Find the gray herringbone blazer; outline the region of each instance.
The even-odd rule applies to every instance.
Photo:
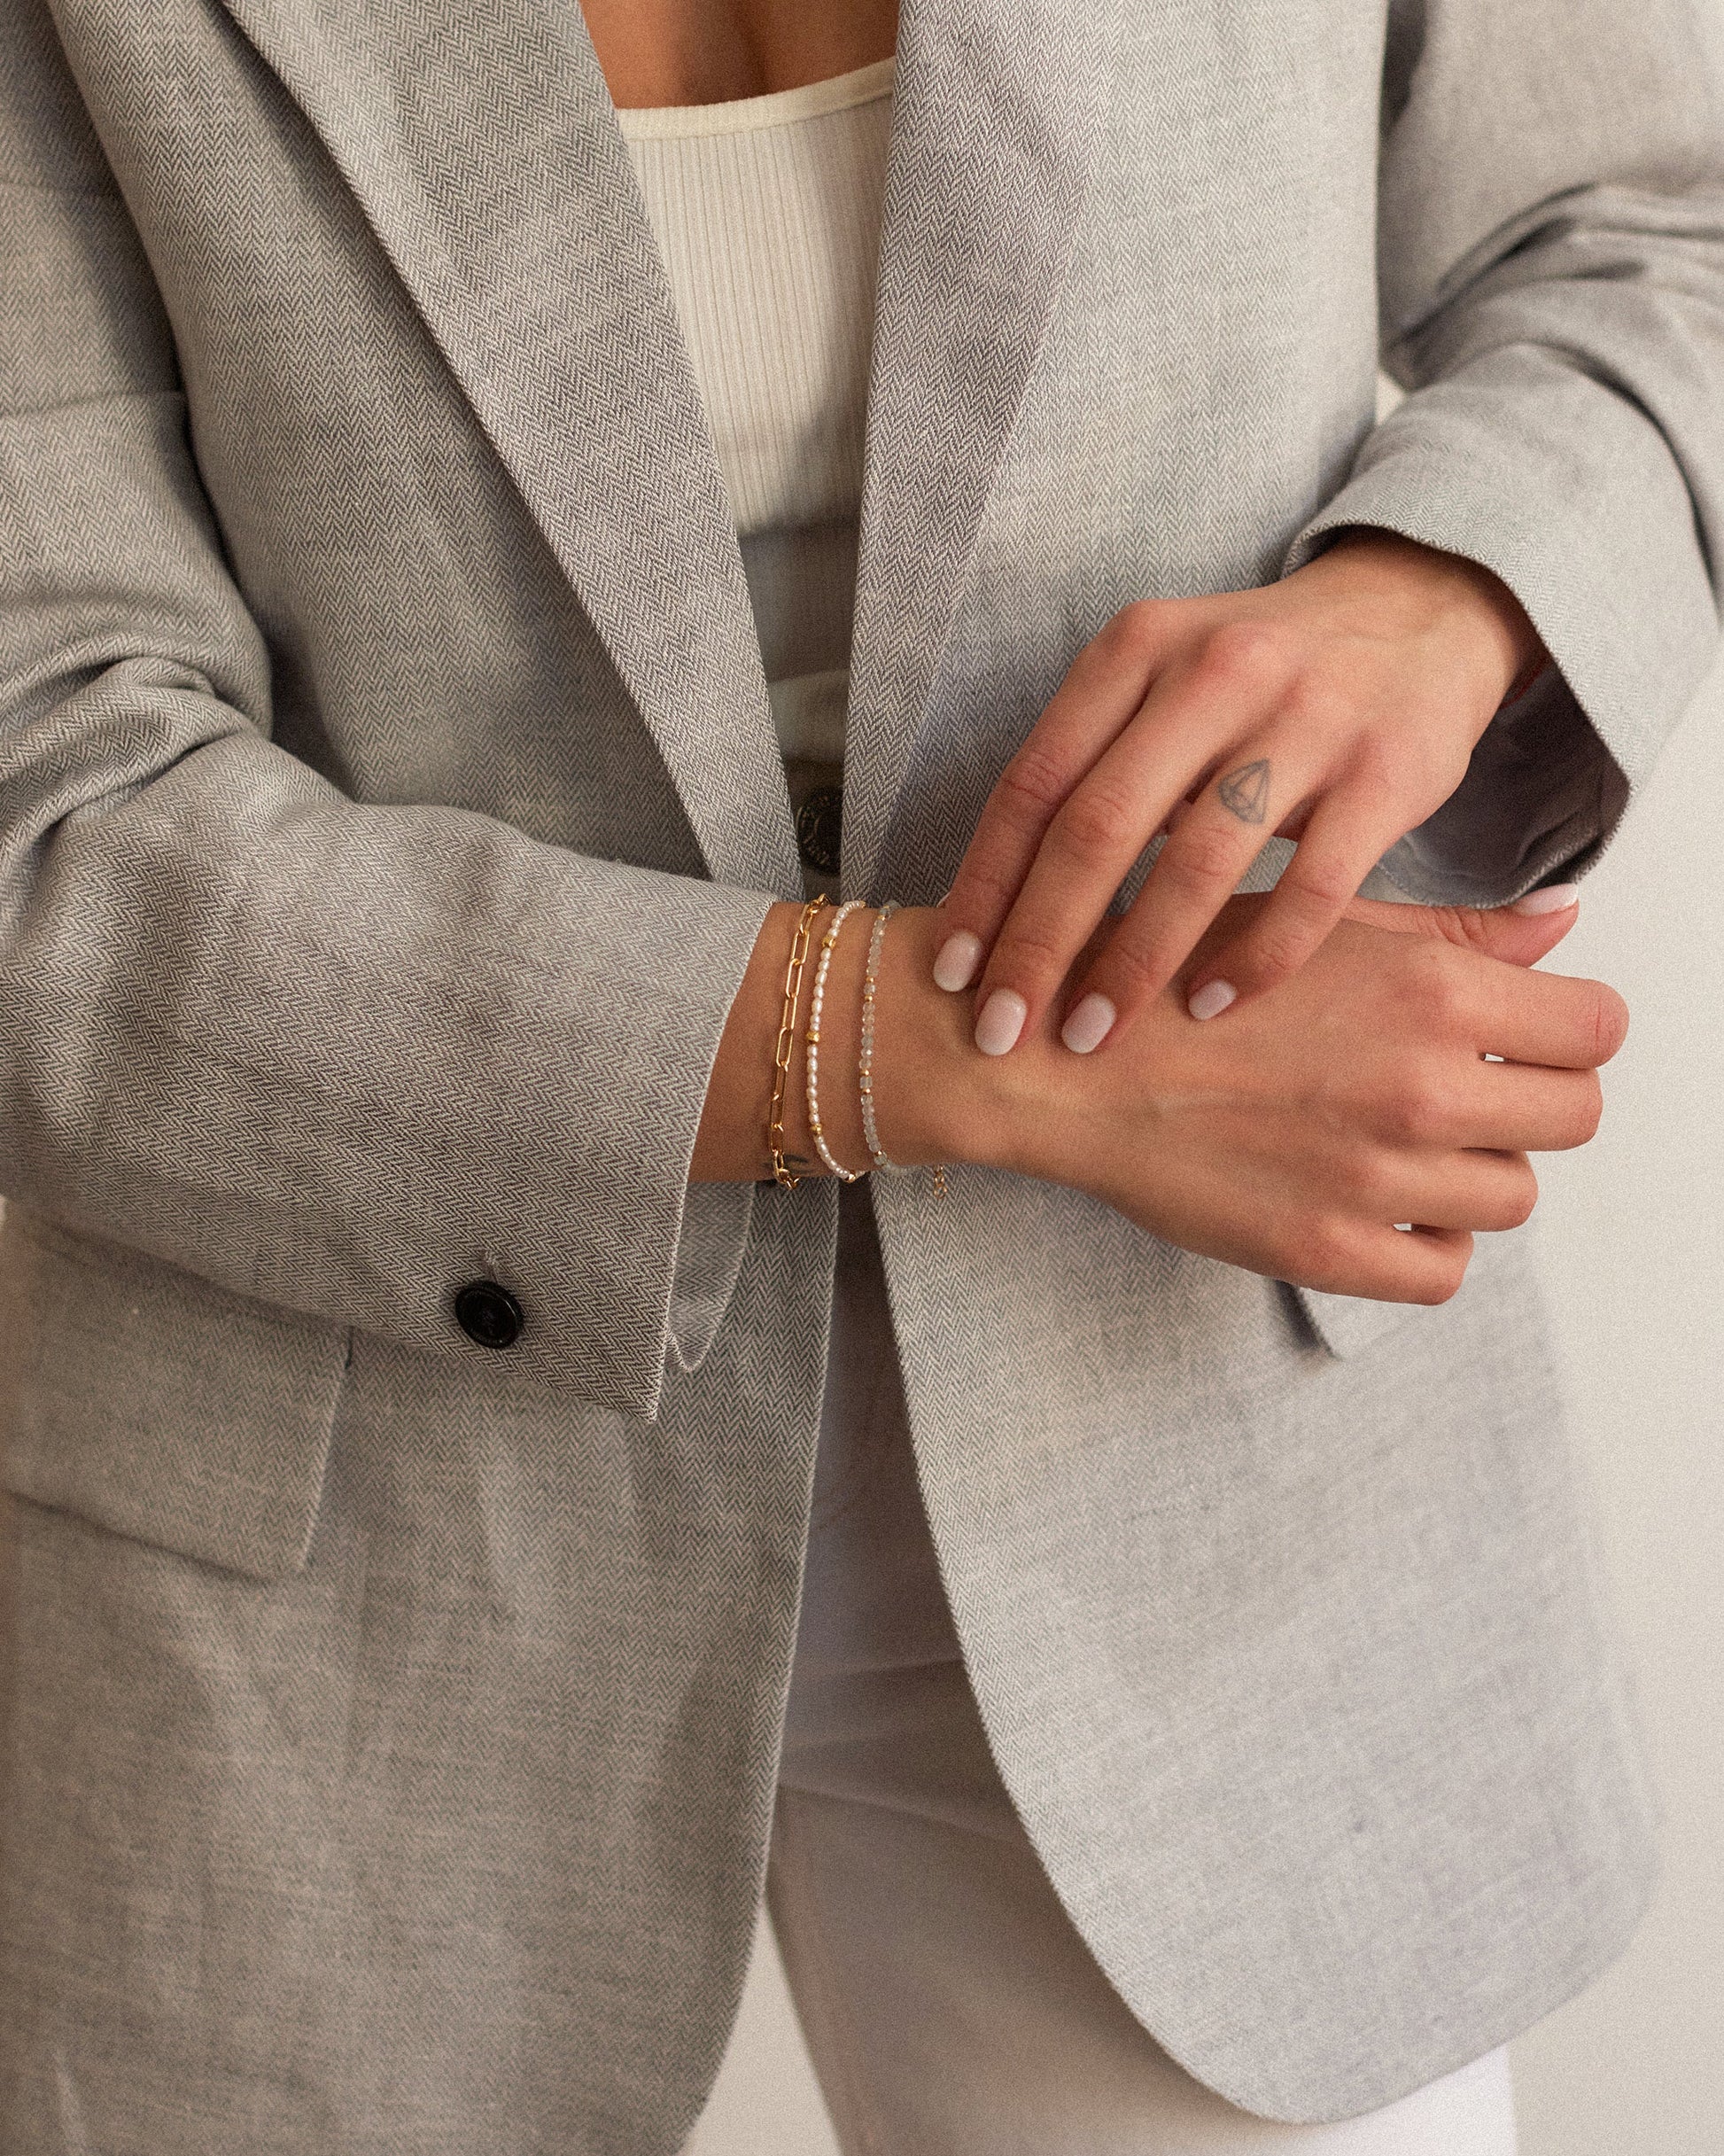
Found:
[[[9,1483],[0,2140],[5,2156],[663,2155],[688,2128],[721,2048],[744,1967],[772,1798],[829,1305],[833,1192],[684,1187],[707,1071],[759,920],[798,870],[737,549],[670,299],[574,0],[7,0],[0,53],[0,1397]],[[1340,524],[1384,525],[1490,563],[1526,602],[1561,674],[1495,722],[1456,800],[1386,864],[1413,895],[1501,900],[1596,853],[1709,658],[1724,482],[1724,94],[1701,0],[906,0],[885,222],[855,660],[844,887],[926,901],[946,883],[993,779],[1082,641],[1127,600],[1270,580]],[[956,1616],[1004,1774],[1066,1904],[1131,2009],[1192,2071],[1246,2107],[1293,2120],[1369,2108],[1498,2043],[1582,1984],[1623,1942],[1648,1889],[1647,1812],[1522,1239],[1496,1239],[1438,1312],[1312,1297],[1165,1247],[1069,1191],[967,1171],[943,1208],[889,1184],[878,1206],[919,1458]],[[467,1340],[451,1296],[481,1277],[516,1294],[525,1330],[504,1352]],[[1378,331],[1409,400],[1373,429]]]

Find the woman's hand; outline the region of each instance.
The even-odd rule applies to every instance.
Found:
[[[975,1162],[1068,1185],[1104,1200],[1158,1236],[1189,1249],[1302,1285],[1395,1301],[1441,1302],[1461,1283],[1474,1230],[1509,1228],[1526,1218],[1537,1193],[1527,1152],[1578,1146],[1592,1136],[1601,1108],[1597,1073],[1627,1031],[1622,1000],[1602,984],[1526,971],[1573,926],[1574,909],[1534,915],[1355,903],[1301,974],[1223,1026],[1193,1026],[1184,1009],[1183,981],[1161,991],[1109,1055],[1077,1059],[1060,1047],[1050,1009],[1009,1058],[980,1055],[971,1039],[971,998],[936,988],[930,965],[946,926],[943,911],[915,907],[895,916],[886,937],[877,1012],[874,1101],[886,1151],[901,1164]],[[696,1179],[735,1179],[765,1173],[764,1138],[787,950],[799,908],[773,907],[719,1047],[692,1171]],[[857,1107],[856,1046],[866,937],[858,922],[836,946],[821,1031],[821,1112],[837,1158],[861,1167],[866,1159]],[[1251,934],[1272,899],[1227,900],[1208,944]],[[787,1148],[811,1156],[798,1081],[790,1087]]]
[[[1324,940],[1376,861],[1452,794],[1492,716],[1542,662],[1538,637],[1513,595],[1488,571],[1386,533],[1348,533],[1314,562],[1272,588],[1192,600],[1141,603],[1121,612],[1083,651],[994,789],[944,908],[948,924],[934,976],[949,991],[979,981],[975,1040],[994,1055],[1037,1031],[1131,865],[1158,832],[1169,834],[1137,901],[1075,976],[1060,1001],[1064,1045],[1088,1054],[1152,1006],[1206,933],[1270,834],[1300,842],[1269,904],[1239,919],[1237,932],[1210,940],[1187,985],[1193,1016],[1208,1017],[1293,977]]]
[[[1061,1050],[1050,1018],[1028,1031],[1019,1054],[990,1062],[964,1041],[964,1000],[929,994],[924,971],[941,916],[926,911],[905,916],[895,977],[882,982],[875,1100],[888,1150],[904,1161],[969,1158],[1072,1186],[1107,1201],[1145,1229],[1180,1247],[1301,1285],[1393,1301],[1441,1303],[1461,1284],[1475,1230],[1506,1230],[1526,1220],[1537,1196],[1528,1151],[1575,1148],[1592,1137],[1601,1109],[1597,1067],[1617,1050],[1627,1027],[1622,1000],[1603,984],[1526,970],[1573,926],[1573,910],[1536,916],[1355,903],[1299,976],[1220,1028],[1190,1024],[1180,983],[1151,1000],[1114,1053],[1082,1061]],[[1273,899],[1229,899],[1209,938],[1215,946],[1254,935]]]

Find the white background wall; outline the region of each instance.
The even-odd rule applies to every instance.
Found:
[[[1596,1986],[1521,2039],[1515,2051],[1524,2156],[1714,2156],[1724,2150],[1724,892],[1717,839],[1720,767],[1724,766],[1724,674],[1693,711],[1611,852],[1587,883],[1580,922],[1549,965],[1607,979],[1626,993],[1635,1016],[1629,1043],[1607,1074],[1607,1118],[1590,1148],[1541,1162],[1546,1266],[1580,1427],[1594,1465],[1619,1611],[1636,1663],[1654,1771],[1667,1809],[1666,1876],[1658,1901],[1627,1955]],[[833,2156],[834,2145],[769,1941],[763,1940],[730,2052],[692,2156]]]

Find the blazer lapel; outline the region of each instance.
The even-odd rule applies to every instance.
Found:
[[[1069,258],[1107,117],[1114,74],[1109,9],[1089,0],[903,0],[896,101],[883,219],[846,762],[843,890],[866,894],[880,868],[890,818],[958,604],[991,479],[1013,424]]]
[[[795,894],[801,887],[788,807],[733,523],[666,281],[577,0],[224,0],[237,21],[322,136],[577,590],[656,742],[715,878]]]

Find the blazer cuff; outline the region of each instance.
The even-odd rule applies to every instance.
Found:
[[[1693,542],[1693,520],[1672,460],[1633,413],[1589,411],[1592,420],[1619,429],[1584,488],[1548,436],[1557,418],[1529,416],[1528,385],[1498,378],[1516,356],[1500,352],[1462,375],[1415,393],[1367,437],[1349,481],[1293,538],[1282,573],[1302,567],[1343,527],[1383,528],[1489,567],[1519,598],[1554,663],[1486,729],[1456,793],[1384,857],[1383,873],[1407,895],[1424,903],[1495,906],[1544,883],[1585,873],[1609,842],[1631,797],[1705,673],[1716,642],[1717,617]],[[1604,530],[1600,505],[1609,501],[1612,524]]]
[[[686,1187],[671,1296],[668,1327],[669,1353],[684,1374],[697,1370],[706,1358],[730,1303],[739,1276],[752,1219],[755,1184],[689,1183]]]

